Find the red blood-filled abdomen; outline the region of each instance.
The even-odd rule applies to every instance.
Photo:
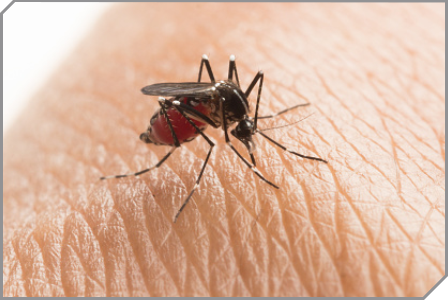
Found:
[[[182,116],[175,108],[169,108],[167,111],[168,116],[173,127],[175,133],[180,143],[194,139],[198,134],[193,126],[189,123],[187,119]],[[164,115],[159,110],[158,116],[152,125],[150,130],[149,137],[153,142],[157,144],[174,145],[174,140],[168,124]],[[210,112],[210,108],[202,103],[200,103],[193,108],[207,116],[209,116]],[[208,124],[192,119],[191,119],[199,129],[204,130]],[[186,103],[185,97],[182,102]]]

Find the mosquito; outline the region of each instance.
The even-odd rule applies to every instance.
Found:
[[[309,103],[299,104],[285,109],[274,114],[258,117],[258,113],[264,77],[264,73],[259,71],[245,91],[241,89],[234,55],[230,56],[227,80],[215,80],[208,57],[204,54],[201,60],[197,82],[169,83],[162,83],[146,86],[141,90],[144,95],[159,96],[158,101],[160,108],[154,114],[146,131],[140,135],[140,140],[150,144],[171,146],[171,150],[156,164],[146,169],[133,173],[101,177],[100,179],[121,178],[140,175],[160,167],[181,144],[191,141],[200,135],[210,146],[209,150],[193,188],[178,211],[174,219],[174,224],[198,187],[208,161],[215,145],[212,141],[204,132],[208,125],[217,128],[221,127],[224,132],[226,142],[247,167],[251,169],[259,178],[274,188],[279,189],[277,185],[266,179],[256,167],[256,162],[253,153],[256,147],[252,137],[257,133],[283,150],[302,158],[328,163],[325,159],[303,155],[289,149],[263,133],[264,130],[257,127],[257,120],[273,118],[296,108],[309,105]],[[229,137],[228,128],[236,122],[236,127],[229,133],[244,144],[248,151],[251,161],[243,157],[233,145]],[[254,119],[249,116],[250,111],[248,97],[258,82],[258,92]],[[211,82],[201,82],[204,65]]]

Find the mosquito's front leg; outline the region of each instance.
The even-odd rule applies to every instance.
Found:
[[[251,163],[246,160],[236,149],[231,142],[227,131],[227,127],[226,120],[223,120],[223,128],[225,136],[225,140],[228,145],[247,166],[260,178],[267,183],[275,188],[279,189],[279,187],[265,178],[255,166],[255,164],[251,164]],[[221,104],[222,110],[222,115],[224,116],[226,115],[225,110],[225,104],[223,99]],[[255,159],[251,153],[251,158],[254,163],[255,163]]]
[[[310,103],[303,103],[305,104],[300,104],[290,107],[278,112],[271,115],[262,116],[258,116],[258,119],[264,119],[273,118],[277,116],[285,113],[291,110],[296,108],[310,105]]]

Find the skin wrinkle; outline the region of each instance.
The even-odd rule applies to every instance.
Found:
[[[234,247],[231,247],[232,243],[232,236],[230,235],[227,243],[229,248],[222,252],[220,256],[220,257],[224,256],[225,253],[227,253],[228,249],[232,249],[233,257],[236,258]],[[208,267],[209,274],[213,274],[212,269],[212,265],[211,256],[212,258],[211,248],[210,248],[208,253],[209,257],[209,269]],[[241,269],[237,269],[237,271],[239,271],[238,275],[241,279],[246,289],[249,290],[249,289],[241,273]],[[228,232],[230,228],[230,222],[229,218],[226,218]],[[212,283],[211,279],[209,284],[210,288],[210,291],[212,291]],[[225,191],[224,194],[225,200],[227,198],[226,195],[225,197],[226,193]],[[220,288],[216,289],[219,290],[223,290]],[[215,259],[216,262],[219,259]],[[227,213],[226,215],[228,217],[229,217]],[[227,203],[227,201],[224,202]]]
[[[362,156],[364,160],[369,161],[362,155],[360,154],[362,153],[355,148],[351,143],[347,143],[350,145],[361,155],[359,156]],[[384,173],[380,171],[380,169],[376,167],[376,166],[372,164],[372,166],[386,178],[388,177],[384,174]],[[404,198],[400,195],[399,195],[403,202],[405,202]],[[343,134],[342,133],[338,131],[339,134],[344,138]],[[427,199],[427,197],[424,198],[430,203],[429,199]],[[393,186],[393,182],[389,180],[389,181]],[[413,182],[409,177],[408,177],[411,182]],[[332,95],[335,96],[336,99],[338,99],[334,94]],[[418,187],[414,184],[414,185],[416,188]],[[387,126],[383,126],[386,128],[387,128]],[[324,86],[326,86],[325,83]],[[330,123],[332,123],[331,120]],[[405,171],[403,170],[402,170],[403,172]],[[347,139],[346,141],[348,142]],[[392,145],[394,144],[393,142]],[[328,87],[327,88],[328,90]],[[378,109],[377,110],[378,112]],[[336,127],[335,128],[336,130]]]
[[[440,4],[159,4],[121,4],[109,12],[74,55],[30,105],[22,118],[4,137],[4,171],[10,175],[4,178],[4,295],[49,296],[62,286],[65,295],[204,295],[319,296],[341,294],[345,296],[422,296],[444,272],[443,241],[437,237],[444,234],[444,128],[444,99],[443,78],[444,15]],[[186,149],[150,175],[99,183],[98,176],[116,174],[130,166],[144,166],[157,160],[166,149],[140,143],[137,135],[146,128],[157,103],[139,94],[139,87],[158,82],[191,81],[197,74],[199,58],[204,53],[209,54],[216,78],[225,78],[229,54],[235,54],[242,86],[253,77],[254,70],[263,69],[266,74],[260,113],[269,114],[306,99],[318,113],[304,123],[281,129],[272,134],[281,143],[299,145],[291,148],[330,160],[327,168],[297,159],[261,138],[257,139],[261,173],[279,185],[282,190],[272,191],[225,146],[221,130],[206,130],[217,143],[199,187],[177,223],[172,223],[172,214],[188,192],[187,181],[195,180],[197,164],[202,165],[203,140],[185,144]],[[297,118],[301,112],[292,112],[263,124],[281,125]],[[49,284],[54,275],[49,260],[54,258],[59,261],[61,283]],[[57,226],[58,209],[65,210],[62,233],[49,226]],[[163,23],[157,30],[151,24],[163,19],[168,11],[173,21]],[[157,47],[149,47],[145,38],[159,34]],[[32,233],[36,241],[25,237]],[[87,250],[95,251],[91,259]],[[301,195],[298,183],[306,193]],[[216,30],[223,33],[216,39]]]
[[[283,245],[279,239],[274,236],[273,237],[271,233],[268,229],[268,227],[269,223],[262,225],[261,224],[263,223],[259,223],[260,227],[264,230],[267,236],[271,236],[274,240],[275,241],[281,245],[283,246],[281,246],[288,255],[289,256],[290,250],[291,249],[288,249],[286,245]],[[248,209],[243,205],[242,207],[249,213],[254,217],[254,214],[250,213],[250,210]],[[278,203],[280,203],[278,199],[280,198],[278,197],[276,197]],[[278,193],[278,191],[274,191],[274,193]],[[289,257],[290,262],[291,260],[291,258]],[[257,217],[256,219],[258,219],[258,214]],[[256,181],[255,184],[256,185],[257,185]],[[261,209],[260,212],[261,214]]]
[[[149,239],[155,251],[166,271],[166,272],[169,276],[177,290],[177,293],[181,292],[180,291],[180,289],[178,285],[174,279],[173,276],[168,268],[165,263],[163,259],[160,258],[160,254],[156,249],[154,241],[150,238]],[[145,215],[146,220],[145,224],[148,232],[152,231],[148,228],[148,219],[151,217],[146,214]],[[155,200],[156,206],[157,204],[160,208],[160,204],[156,201]],[[151,235],[148,236],[151,237]]]
[[[89,277],[101,287],[104,292],[106,292],[106,288],[107,276],[104,277],[104,282],[101,282],[100,279],[96,278],[93,273],[90,275],[87,270],[91,268],[87,268],[87,264],[83,263],[83,259],[82,254],[78,251],[76,251],[73,245],[69,244],[68,239],[69,237],[67,233],[70,231],[66,229],[73,220],[79,216],[81,217],[81,221],[85,223],[88,227],[90,229],[90,233],[89,237],[94,237],[97,247],[101,250],[100,241],[94,233],[94,229],[89,223],[83,213],[78,211],[74,211],[67,217],[64,223],[64,232],[67,234],[63,234],[63,240],[62,238],[63,243],[61,246],[61,255],[62,261],[64,261],[63,256],[64,258],[64,243],[68,248],[72,249],[79,261],[83,269],[86,270],[87,277]],[[65,295],[70,296],[68,295],[75,295],[71,293],[70,289],[67,285],[67,281],[64,285],[64,271],[61,263],[61,277],[63,288],[64,286]],[[105,270],[106,268],[104,258],[102,264]],[[85,286],[85,294],[89,293]]]
[[[174,230],[180,241],[182,241],[181,237],[182,236],[178,234],[176,230]],[[197,266],[195,265],[194,265],[198,274],[202,273],[199,271]],[[170,216],[168,216],[167,219],[170,223],[172,219],[172,217]],[[202,282],[204,286],[207,286],[207,284],[205,283],[203,278],[201,278]],[[182,242],[180,243],[183,245],[184,249],[186,249],[185,244],[184,246]],[[180,177],[182,176],[178,175],[179,179],[180,179]],[[187,250],[186,250],[187,252],[186,253],[189,251]],[[173,171],[174,173],[174,170]],[[188,255],[187,256],[188,258]]]
[[[286,223],[285,222],[286,218],[285,217],[285,210],[283,209],[281,210],[282,222],[283,223],[286,233],[286,235],[288,239],[288,249],[284,245],[284,250],[288,253],[288,257],[291,262],[295,261],[294,260],[291,256],[292,249],[291,246],[292,245],[291,240],[292,242],[291,234],[288,234],[288,230],[286,230],[288,227]],[[293,263],[293,268],[300,279],[301,281],[305,281],[301,278],[300,274],[301,274],[299,265]],[[291,177],[294,177],[288,167],[289,163],[285,163],[285,159],[281,158],[285,167],[285,169]],[[303,179],[299,180],[298,182],[296,178],[294,178],[295,182],[299,185],[298,186],[302,187],[302,191],[304,191],[302,183]],[[279,147],[271,146],[274,147],[277,153],[279,153],[281,149],[277,148]],[[283,206],[280,203],[280,197],[276,197],[277,201],[279,204],[279,206]],[[308,289],[307,291],[308,295],[312,295]],[[276,193],[280,193],[277,190]],[[304,193],[305,198],[306,200],[306,196]],[[311,223],[311,227],[313,227],[312,225]],[[317,233],[315,229],[316,235]],[[279,157],[281,157],[280,154]]]
[[[399,289],[402,290],[401,286],[400,285],[392,268],[380,254],[375,244],[371,235],[367,229],[366,225],[362,220],[357,210],[353,205],[353,201],[348,195],[342,188],[339,188],[347,202],[357,217],[358,220],[371,245],[373,248],[372,249],[377,255],[384,266],[385,266],[389,273],[391,277]],[[340,187],[338,180],[333,176],[336,185]],[[331,174],[333,175],[334,173],[332,170]],[[331,170],[331,166],[329,166],[330,168]]]
[[[53,285],[54,283],[51,283],[50,280],[50,276],[49,269],[50,268],[46,267],[51,265],[47,263],[49,262],[45,260],[44,249],[40,242],[39,241],[35,236],[35,233],[34,230],[30,236],[31,237],[34,239],[40,251],[40,254],[42,258],[42,263],[44,267],[45,278],[46,280],[45,285]],[[51,296],[55,297],[54,290]],[[54,284],[59,288],[61,287],[56,284]]]
[[[200,276],[204,286],[209,286],[209,291],[211,291],[210,284],[211,283],[207,284],[205,283],[205,279],[201,277],[203,276],[198,275]],[[197,265],[195,263],[194,265],[196,269],[198,274],[202,274],[201,273],[199,270]],[[210,262],[210,258],[209,261],[209,274],[211,273],[210,269],[212,265]],[[199,206],[196,205],[196,206],[198,210],[201,214],[202,216],[201,209],[200,211]],[[196,155],[195,154],[195,152],[191,152],[196,158],[200,158]],[[181,240],[180,237],[182,237],[178,234],[179,239]],[[186,249],[188,248],[184,246],[184,249]],[[197,175],[194,175],[195,179]],[[210,235],[211,237],[210,233],[209,233],[209,237],[210,239]],[[188,253],[188,250],[186,250],[187,252],[185,253]],[[208,232],[210,231],[208,229],[207,232]],[[205,176],[206,176],[205,172],[204,175]],[[211,257],[210,255],[209,258]],[[177,231],[176,232],[177,234]]]
[[[244,252],[245,247],[244,245],[240,255],[239,260],[237,260],[237,255],[236,251],[237,247],[235,246],[236,247],[232,247],[232,251],[235,261],[238,261],[238,266],[240,266],[236,268],[236,272],[238,272],[238,276],[240,277],[242,282],[244,286],[248,291],[250,290],[247,282],[242,274],[241,262],[242,256]],[[229,191],[225,191],[224,194],[225,198],[224,199],[226,206],[226,215],[225,213],[228,228],[230,228],[231,222],[229,214],[230,208],[229,200],[227,196],[227,193],[232,193]],[[234,235],[230,234],[229,236],[230,244],[232,244],[236,245]],[[233,214],[235,214],[242,210],[247,210],[242,204],[239,209]],[[232,294],[232,298],[238,295]],[[246,237],[246,242],[247,244],[248,237]],[[235,194],[231,196],[235,197]]]
[[[62,198],[58,198],[64,200],[64,202],[68,204],[73,210],[74,208],[70,202],[68,201],[63,197],[60,197]],[[47,172],[50,172],[53,176],[53,178],[57,178],[58,177],[54,175],[56,174],[52,174],[54,173],[50,171],[48,169]],[[62,182],[61,182],[64,186],[68,186]],[[24,174],[27,174],[25,171]],[[93,228],[92,229],[93,231]]]
[[[260,226],[261,228],[265,230],[266,238],[269,244],[273,244],[277,243],[285,252],[289,257],[289,253],[287,252],[286,245],[283,245],[280,240],[275,239],[277,238],[272,238],[273,234],[269,231],[269,227],[270,223],[268,221],[264,226]],[[268,245],[267,256],[270,258],[264,266],[268,269],[269,274],[272,274],[272,265],[275,258],[272,254],[273,252],[272,247]],[[265,289],[267,289],[267,295],[268,294],[272,294],[271,289],[271,280],[268,282],[270,283],[265,286]],[[256,220],[258,219],[260,214],[261,214],[261,209],[260,211],[256,216],[254,219]],[[258,195],[257,196],[257,201],[260,201]],[[277,203],[279,198],[280,197],[276,197]],[[254,227],[254,224],[251,230],[251,232]],[[257,189],[256,194],[258,194],[258,190]],[[264,293],[261,294],[266,294],[266,292]],[[257,185],[257,183],[254,184]]]
[[[203,279],[203,277],[204,275],[201,276],[202,272],[197,268],[199,268],[195,263],[194,265],[197,271],[198,275],[201,279],[204,286],[208,286],[208,291],[211,292],[212,290],[210,280],[207,285],[204,277]],[[209,258],[209,274],[211,274],[211,266],[212,266],[211,262],[211,258],[210,251],[208,256]],[[206,231],[208,233],[209,241],[211,238],[210,227],[209,225]],[[197,153],[193,151],[189,151],[198,159],[200,159],[198,155],[195,154]],[[196,204],[197,209],[201,215],[205,215],[201,212],[201,209]],[[204,171],[204,173],[203,177],[206,176],[207,176],[206,171]],[[210,161],[209,164],[209,166],[213,167],[213,166]],[[194,177],[197,178],[197,176],[198,175],[194,174]],[[213,171],[214,175],[216,175],[215,171],[214,173]],[[185,246],[183,247],[186,249],[187,249]],[[198,193],[198,191],[195,192]],[[206,168],[209,169],[211,168]],[[180,234],[179,237],[180,239]]]
[[[145,287],[148,294],[151,296],[150,289],[148,288],[147,281],[148,281],[143,271],[142,270],[142,265],[143,263],[136,254],[135,246],[134,244],[129,237],[129,231],[125,221],[126,219],[123,215],[119,208],[115,211],[117,211],[121,219],[122,224],[123,222],[124,231],[126,234],[126,238],[129,243],[131,246],[132,252],[136,258],[137,264],[139,268],[139,270],[142,276],[145,283]],[[111,193],[111,197],[113,201],[115,206],[118,206],[114,196]],[[130,287],[128,283],[128,288],[131,293],[132,293],[131,285]],[[127,277],[129,284],[130,279]]]
[[[165,267],[166,271],[170,276],[173,282],[173,284],[176,284],[175,280],[174,280],[172,275],[168,269],[163,262],[162,258],[161,260],[162,262]],[[163,246],[164,242],[164,240],[160,245],[159,243],[159,248],[161,248]],[[151,241],[153,245],[153,246],[155,250],[154,243]],[[178,292],[180,291],[179,288],[180,287],[176,287],[178,288]],[[148,189],[149,189],[149,186],[146,185]],[[160,257],[160,253],[158,256]],[[150,230],[146,231],[149,232],[149,231]],[[147,218],[149,217],[148,215]],[[145,277],[143,274],[142,275]],[[170,232],[172,232],[171,230]],[[168,236],[167,237],[168,239]]]
[[[81,266],[86,274],[86,277],[90,278],[93,282],[94,281],[101,287],[105,290],[104,285],[92,276],[89,273],[84,263],[83,263],[78,251],[74,250],[72,246],[68,245],[66,246],[72,249],[72,250],[76,255]],[[85,293],[84,296],[88,296],[87,293],[87,289],[85,289]],[[63,288],[66,290],[66,294],[69,290],[67,288]],[[69,295],[68,293],[67,295]]]
[[[94,233],[96,232],[95,228],[84,214],[85,213],[75,211],[75,213],[77,213],[81,216],[83,221],[86,223],[90,230],[91,235],[89,236],[93,236],[95,239],[101,252],[103,253],[103,263],[104,271],[108,269],[106,263],[106,255],[104,255],[104,250],[101,246],[101,241],[98,236],[98,235]],[[108,293],[107,287],[108,277],[108,272],[106,271],[105,274],[104,280],[105,282],[105,287],[106,296]]]
[[[300,184],[303,191],[304,197],[305,202],[307,206],[308,216],[310,223],[311,227],[315,233],[320,243],[322,244],[325,251],[329,257],[338,276],[339,282],[341,284],[342,294],[343,295],[345,294],[344,289],[344,287],[341,280],[341,276],[338,271],[336,262],[335,261],[333,256],[330,252],[329,248],[328,247],[324,242],[317,229],[311,214],[310,212],[311,210],[310,202],[310,198],[308,194],[306,186],[304,184]]]
[[[22,277],[23,286],[25,291],[26,296],[28,297],[32,294],[31,293],[27,284],[26,285],[27,280],[26,278],[26,274],[24,271],[24,267],[23,269],[24,264],[21,258],[18,249],[13,240],[12,244],[14,251],[14,253],[17,258],[17,264],[20,266]]]
[[[426,172],[424,171],[420,165],[416,164],[416,165],[421,172],[421,174],[423,174],[433,181],[435,181],[435,179]],[[425,160],[426,161],[430,162],[433,166],[435,166],[434,162],[428,159],[427,158],[427,157],[422,154],[421,155]],[[402,151],[404,153],[406,153],[407,152],[396,144],[398,149]],[[416,150],[412,145],[411,143],[407,143],[415,150]],[[405,154],[408,158],[412,158],[409,154]],[[436,167],[439,171],[443,171],[441,168],[437,167]],[[399,136],[401,137],[406,141],[408,142],[403,136]],[[394,139],[393,138],[392,141],[394,145],[395,143]]]
[[[370,76],[373,78],[391,91],[397,96],[399,96],[399,94],[385,82],[382,80],[373,76]],[[429,124],[430,122],[425,118],[418,115],[418,111],[414,106],[410,105],[407,106],[410,107],[414,113],[414,115],[420,118],[423,123]],[[426,144],[426,142],[418,137],[416,137],[420,142],[425,143],[430,149],[430,145]],[[378,88],[377,90],[381,96],[383,96],[381,92],[380,92]],[[435,136],[437,136],[436,132],[434,131]],[[412,98],[412,95],[408,94],[411,98]],[[434,129],[430,127],[430,126],[428,127],[432,129]],[[387,102],[386,105],[388,104]]]
[[[302,182],[306,179],[304,178],[299,181],[296,177],[291,174],[293,174],[288,163],[286,162],[284,157],[279,154],[280,157],[284,165],[286,170],[294,179],[298,186],[300,186],[304,196],[304,202],[306,205],[308,214],[308,218],[310,222],[311,227],[315,233],[319,241],[323,246],[323,247],[330,259],[339,277],[339,281],[341,285],[342,291],[342,295],[345,294],[343,285],[341,281],[341,275],[337,271],[337,265],[334,260],[334,258],[331,254],[329,249],[320,236],[319,232],[314,224],[314,221],[310,212],[310,197],[307,188],[307,186]],[[318,168],[319,163],[315,162],[316,167],[314,169]],[[281,150],[276,149],[278,153]],[[282,210],[282,215],[284,214],[284,210]],[[287,228],[286,224],[283,225]],[[305,161],[307,160],[302,160]],[[290,244],[291,246],[291,241]]]
[[[212,255],[211,250],[212,252],[211,246],[208,252],[208,270],[208,274],[212,274]],[[227,227],[226,225],[227,233],[228,233],[230,226],[230,224],[227,211],[229,210],[227,208],[225,216],[227,221]],[[223,186],[221,177],[219,179],[219,174],[215,172],[212,170],[213,174],[217,179],[220,183],[222,187]],[[225,198],[223,203],[227,203],[226,191],[225,190],[223,194]],[[210,166],[214,167],[215,163],[210,158],[210,163],[209,161]],[[232,243],[231,236],[229,236],[227,243],[229,245]],[[211,287],[212,282],[210,280],[209,285],[209,290],[212,291],[212,285]],[[209,238],[213,237],[212,236],[209,229],[207,232],[209,234]],[[227,250],[223,252],[222,252],[220,256],[224,256],[222,255],[227,252]],[[215,155],[217,155],[216,152],[218,151],[215,151]],[[239,273],[239,274],[241,278],[241,273]],[[217,259],[214,260],[217,261]],[[219,287],[218,290],[220,290]]]
[[[31,261],[34,260],[39,253],[33,256],[31,256],[34,252],[34,248],[31,248],[30,255],[28,259],[24,260],[22,256],[25,249],[24,245],[28,243],[30,239],[30,234],[31,236],[33,228],[24,228],[14,240],[15,244],[22,244],[20,245],[14,246],[16,252],[18,256],[18,259],[22,267],[22,274],[24,274],[24,279],[25,285],[24,283],[25,290],[27,295],[32,295],[33,291],[37,291],[37,287],[41,287],[41,283],[33,285],[33,281],[43,281],[39,279],[35,280],[33,277],[34,274],[26,273],[30,270]],[[29,254],[26,251],[25,254]],[[40,265],[36,264],[38,267]]]
[[[426,215],[424,221],[421,226],[421,228],[415,239],[410,236],[406,231],[405,229],[398,221],[388,209],[386,211],[389,216],[392,220],[397,226],[406,236],[412,243],[412,244],[416,244],[428,260],[430,262],[437,268],[441,275],[442,277],[444,273],[444,272],[442,268],[435,263],[429,256],[421,247],[418,243],[419,241],[419,236],[425,225],[429,217],[427,216],[432,212],[432,208],[431,208]]]
[[[231,231],[231,225],[232,223],[230,218],[229,211],[231,211],[229,204],[230,200],[228,196],[227,197],[227,193],[231,194],[233,198],[237,198],[235,194],[230,191],[232,190],[228,189],[224,192],[226,208],[226,214],[225,214],[227,222],[227,225]],[[240,266],[237,270],[242,280],[242,282],[246,289],[249,291],[251,290],[248,283],[246,278],[243,276],[241,267]],[[239,211],[245,211],[249,214],[251,214],[250,208],[246,208],[243,202],[241,202],[239,207],[237,211],[233,212],[232,216],[236,215]],[[236,239],[233,239],[234,235],[230,234],[229,237],[231,243],[236,244],[233,248],[234,258],[236,262],[236,253],[235,249],[238,249],[236,241]],[[243,254],[243,251],[240,256],[239,264],[241,265],[241,258]],[[230,152],[228,148],[229,147],[226,147],[226,151]],[[220,180],[222,182],[226,182],[221,179]]]
[[[260,198],[260,190],[259,188],[260,184],[258,180],[254,180],[255,192],[255,201],[260,207],[262,206]],[[267,263],[268,273],[272,275],[272,252],[271,247],[268,247],[268,252],[269,262]],[[256,215],[254,225],[252,225],[249,235],[253,230],[256,225],[260,215],[262,213],[262,209],[261,207],[259,211]],[[268,227],[269,229],[269,222],[265,224],[266,228],[266,229],[262,226],[258,226],[265,230],[267,236],[271,236],[267,229]],[[272,295],[271,288],[271,282],[269,282],[269,284],[265,286],[268,290],[267,294]],[[279,242],[279,243],[284,250],[285,251],[287,251],[286,247],[284,246]],[[263,170],[266,168],[262,168],[264,169],[257,169],[263,174],[264,174]],[[278,196],[274,197],[276,198],[277,202],[279,202],[279,198]],[[271,243],[272,243],[272,238],[267,241]],[[257,168],[260,168],[260,165],[258,163]],[[275,194],[278,194],[277,191],[274,191]],[[254,110],[253,109],[252,114],[253,115],[254,114]],[[247,242],[243,244],[245,244],[245,246],[247,246]],[[241,256],[242,256],[244,248],[243,248]],[[257,90],[259,86],[260,85],[257,85]],[[264,182],[260,183],[264,185]],[[241,258],[240,261],[241,263]]]

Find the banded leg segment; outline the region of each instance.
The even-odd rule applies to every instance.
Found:
[[[256,106],[254,122],[254,132],[257,128],[258,111],[259,105],[259,104],[261,97],[262,88],[264,76],[264,73],[261,71],[259,71],[255,77],[252,82],[247,89],[245,93],[246,97],[250,97],[249,96],[252,90],[258,81],[260,81],[258,90]]]
[[[233,55],[231,55],[229,61],[228,79],[229,81],[233,81],[233,74],[235,74],[236,84],[237,82],[238,87],[240,87],[239,77],[238,76],[237,69],[235,61],[235,56]]]
[[[227,130],[227,125],[225,121],[223,123],[223,128],[225,135],[225,140],[228,145],[247,166],[261,179],[267,183],[275,188],[279,189],[279,187],[265,178],[255,166],[256,165],[252,164],[245,159],[237,150],[233,145],[230,140]],[[223,102],[222,105],[222,114],[225,115],[225,106]],[[254,162],[255,160],[252,155],[251,158]]]
[[[102,180],[114,178],[122,178],[132,176],[138,176],[161,166],[169,157],[180,145],[179,141],[174,131],[171,123],[168,117],[166,110],[166,106],[165,102],[170,102],[163,98],[159,98],[159,104],[161,107],[161,111],[166,119],[170,129],[170,131],[173,137],[174,145],[171,149],[158,163],[151,167],[137,172],[119,175],[106,176],[100,177],[100,180]]]
[[[201,122],[206,123],[214,127],[214,128],[218,128],[220,126],[219,125],[215,123],[215,122],[205,115],[192,107],[181,102],[177,100],[173,100],[175,101],[167,101],[166,100],[165,105],[169,107],[173,107],[175,106],[181,109],[184,113],[192,118]]]
[[[159,98],[159,104],[161,107],[161,111],[163,114],[169,127],[171,134],[173,138],[174,144],[176,147],[180,147],[180,143],[174,130],[168,115],[166,111],[166,107],[168,107],[167,103],[170,102],[165,99],[166,98],[160,97]]]
[[[150,171],[161,166],[168,158],[178,147],[172,147],[171,149],[158,163],[151,167],[134,173],[131,173],[120,175],[105,176],[100,178],[102,180],[114,178],[122,178],[132,176],[138,176],[142,174]]]
[[[325,163],[329,163],[325,160],[320,158],[308,156],[303,155],[291,150],[290,150],[276,141],[269,137],[259,130],[255,131],[271,142],[275,145],[288,152],[297,156],[307,159],[320,161]]]
[[[198,82],[201,82],[202,71],[203,69],[204,64],[205,64],[208,74],[212,83],[215,83],[215,79],[209,62],[207,55],[204,54],[202,57],[202,58],[199,71],[198,78]]]
[[[206,167],[213,149],[215,145],[197,126],[184,112],[182,108],[175,106],[175,107],[183,116],[196,130],[207,142],[210,146],[210,148],[206,158],[204,162],[199,175],[197,179],[193,188],[175,216],[174,222],[175,224],[180,214],[183,210],[191,198],[196,189],[199,185],[201,179]]]

